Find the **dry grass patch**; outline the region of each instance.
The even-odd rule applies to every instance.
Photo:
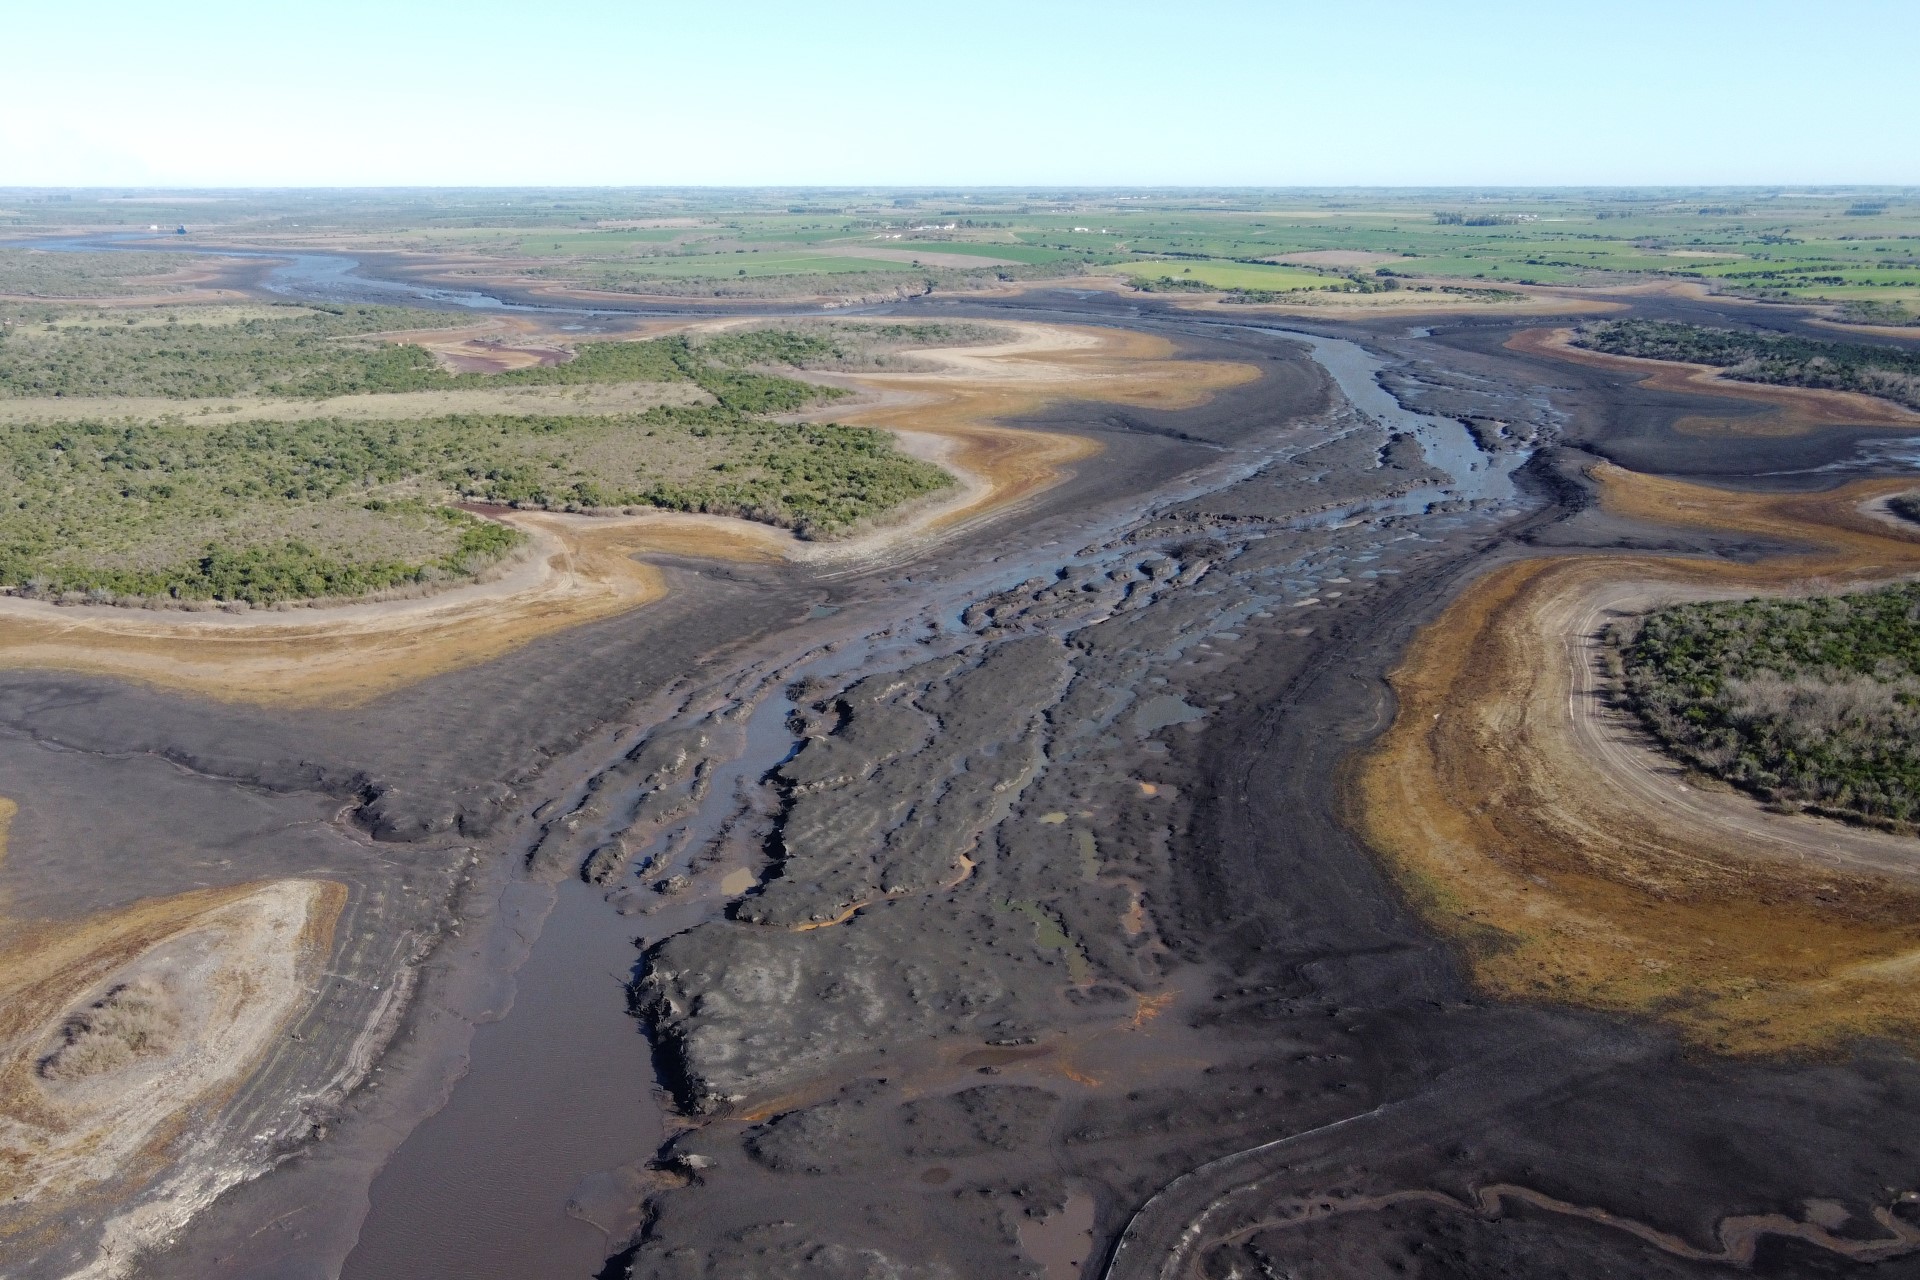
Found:
[[[181,1033],[181,1016],[176,1000],[157,976],[144,975],[112,987],[103,996],[69,1017],[60,1030],[57,1045],[36,1066],[40,1076],[50,1080],[76,1080],[115,1072],[135,1060],[170,1052]]]

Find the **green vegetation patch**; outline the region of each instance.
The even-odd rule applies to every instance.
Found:
[[[1920,818],[1920,583],[1831,597],[1688,604],[1661,609],[1609,632],[1609,657],[1624,701],[1667,749],[1687,763],[1777,803],[1884,824],[1911,824]]]
[[[1611,354],[1715,366],[1727,377],[1747,382],[1864,392],[1920,410],[1920,351],[1873,344],[1830,342],[1776,334],[1763,334],[1666,322],[1624,319],[1587,328],[1575,339],[1575,345]]]
[[[1920,307],[1901,301],[1885,301],[1877,299],[1861,299],[1844,303],[1838,318],[1847,323],[1882,326],[1920,326]]]
[[[876,369],[915,366],[908,353],[917,348],[968,346],[1007,339],[1007,331],[988,325],[960,323],[889,324],[806,321],[783,323],[776,327],[733,328],[693,339],[693,352],[699,360],[736,369],[757,366],[782,366],[800,369]]]
[[[425,348],[370,339],[369,334],[444,326],[454,321],[443,313],[368,306],[331,311],[289,307],[285,314],[245,315],[231,323],[96,321],[90,317],[23,318],[0,327],[0,397],[130,397],[201,398],[254,394],[319,398],[343,395],[508,386],[636,382],[693,382],[730,408],[749,413],[786,412],[846,394],[838,390],[747,370],[751,352],[707,342],[697,355],[685,338],[583,343],[568,362],[490,374],[448,372]],[[894,326],[901,345],[912,343],[915,326]]]
[[[176,272],[193,260],[189,255],[132,251],[112,252],[61,252],[0,247],[0,294],[55,298],[96,298],[124,294],[136,288],[149,293],[155,286],[152,278]]]
[[[953,483],[942,469],[902,454],[884,431],[836,424],[775,422],[725,408],[660,408],[641,415],[547,419],[509,417],[444,419],[465,458],[440,468],[437,478],[467,498],[545,508],[588,509],[641,506],[736,516],[790,528],[807,537],[829,536]]]
[[[343,345],[334,339],[387,329],[419,313],[353,307],[341,313],[294,310],[288,317],[236,313],[228,324],[120,326],[91,317],[57,319],[0,343],[0,369],[50,378],[58,387],[156,394],[250,390],[326,393],[509,384],[690,381],[710,393],[715,403],[620,415],[463,415],[377,421],[334,419],[197,424],[182,418],[29,422],[0,433],[0,590],[58,598],[245,601],[255,604],[383,591],[472,577],[513,549],[522,535],[450,505],[459,500],[570,510],[654,508],[733,515],[790,528],[807,537],[831,536],[953,482],[942,469],[899,453],[888,433],[865,428],[772,419],[846,392],[780,375],[778,369],[882,367],[912,348],[992,340],[1001,331],[980,325],[813,322],[644,341],[584,343],[570,362],[491,375],[446,373],[420,347]]]
[[[781,423],[720,405],[615,416],[459,416],[383,422],[325,419],[301,422],[254,421],[211,427],[180,420],[23,424],[0,434],[0,589],[38,595],[272,601],[350,595],[471,576],[512,548],[520,535],[447,505],[457,498],[570,510],[647,506],[738,515],[825,537],[952,482],[938,467],[901,455],[885,432],[839,425]]]
[[[170,324],[137,323],[134,315],[109,319],[29,311],[6,315],[0,327],[0,397],[149,396],[195,398],[256,394],[320,396],[372,391],[420,390],[455,384],[429,353],[420,347],[351,339],[382,331],[444,327],[459,321],[445,314],[389,307],[359,306],[324,310],[288,306],[282,314],[248,316],[233,323],[202,323],[185,307]]]
[[[1236,290],[1273,292],[1348,287],[1347,278],[1294,267],[1239,262],[1155,260],[1129,263],[1109,269],[1129,277],[1136,288],[1153,291],[1204,290]]]

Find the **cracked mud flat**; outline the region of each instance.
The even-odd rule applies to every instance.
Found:
[[[922,302],[899,313],[1125,325],[1264,375],[1196,405],[1033,404],[1007,425],[1097,439],[1103,451],[1002,519],[868,572],[668,558],[661,599],[355,705],[286,713],[49,672],[11,673],[0,687],[0,756],[21,807],[4,876],[10,918],[78,918],[209,882],[321,878],[347,887],[323,991],[297,1029],[332,1058],[286,1051],[226,1107],[271,1147],[191,1226],[154,1235],[143,1276],[594,1275],[734,1277],[1379,1274],[1721,1275],[1730,1261],[1767,1274],[1897,1274],[1912,1262],[1918,1074],[1904,1049],[1867,1043],[1812,1061],[1688,1057],[1658,1025],[1541,1004],[1489,1002],[1342,824],[1344,763],[1395,717],[1383,680],[1414,632],[1490,566],[1569,547],[1760,556],[1770,548],[1750,530],[1678,529],[1600,506],[1565,439],[1659,451],[1689,469],[1808,489],[1859,463],[1854,432],[1738,445],[1673,428],[1716,400],[1505,348],[1516,324],[1477,318],[1416,337],[1398,320],[1290,336],[1239,314],[1224,325],[1107,297],[1035,294],[993,305]],[[90,1225],[20,1268],[24,1276],[71,1273],[99,1235]],[[413,996],[390,1049],[376,1056],[397,975]],[[322,1099],[275,1128],[262,1117],[299,1096]]]

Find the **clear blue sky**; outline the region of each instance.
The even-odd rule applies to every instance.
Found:
[[[698,0],[560,3],[168,0],[83,3],[13,0],[0,10],[0,185],[871,184],[1387,184],[1920,183],[1920,97],[1914,91],[1920,0],[1586,2],[1134,0],[886,0]]]

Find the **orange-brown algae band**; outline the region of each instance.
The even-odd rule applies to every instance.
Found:
[[[1349,817],[1431,923],[1458,940],[1482,986],[1505,997],[1551,1000],[1666,1018],[1695,1044],[1730,1054],[1807,1049],[1866,1035],[1920,1036],[1920,880],[1910,868],[1912,838],[1843,827],[1822,818],[1768,813],[1743,794],[1686,782],[1596,696],[1592,636],[1606,614],[1673,600],[1866,585],[1920,573],[1920,539],[1869,513],[1870,503],[1912,483],[1874,479],[1825,494],[1741,494],[1603,467],[1596,470],[1607,510],[1651,521],[1761,534],[1806,548],[1753,564],[1650,556],[1553,557],[1504,565],[1477,581],[1418,637],[1390,679],[1400,707],[1393,726],[1349,776]]]

